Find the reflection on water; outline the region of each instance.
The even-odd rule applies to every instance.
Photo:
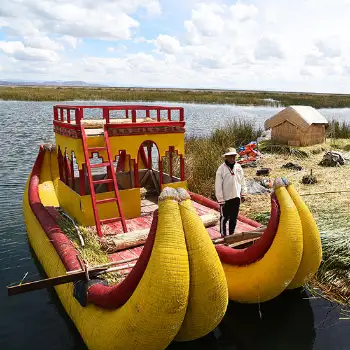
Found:
[[[1,219],[0,230],[0,350],[14,350],[26,348],[41,350],[46,349],[86,349],[78,332],[61,305],[53,289],[45,289],[12,297],[7,297],[6,285],[20,281],[27,271],[27,282],[45,277],[41,268],[30,250],[23,220],[22,209],[22,200],[25,182],[34,162],[40,144],[54,141],[52,126],[52,110],[53,102],[0,102],[0,149],[2,153],[0,173],[0,215]],[[285,293],[273,301],[260,305],[261,317],[257,305],[242,305],[230,302],[225,318],[213,333],[195,341],[186,343],[172,343],[168,349],[193,349],[254,350],[295,349],[346,350],[350,349],[350,321],[339,321],[339,307],[319,299],[307,300],[299,291]],[[259,125],[279,109],[266,107],[250,107],[183,104],[175,104],[184,106],[188,134],[206,134],[215,127],[234,117],[241,117],[255,121]],[[350,117],[349,109],[333,110],[323,112],[328,117],[337,116],[341,121]],[[114,104],[109,101],[102,104]]]

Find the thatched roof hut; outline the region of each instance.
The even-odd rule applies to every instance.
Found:
[[[323,143],[325,140],[325,132],[328,122],[324,116],[312,107],[308,106],[289,106],[272,117],[265,121],[265,129],[271,129],[271,138],[275,143],[292,145],[293,146],[306,146]]]

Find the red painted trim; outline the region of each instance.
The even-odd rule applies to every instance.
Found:
[[[147,122],[137,123],[135,118],[135,122],[131,124],[117,124],[113,123],[107,124],[106,125],[108,129],[121,129],[140,128],[161,127],[173,127],[171,126],[183,127],[185,126],[185,122],[173,121],[169,121],[151,122]]]
[[[75,179],[74,166],[73,157],[72,155],[72,159],[70,163],[70,167],[72,182],[72,187],[74,190],[75,186]]]
[[[56,120],[54,120],[53,123],[55,126],[63,127],[62,128],[70,129],[78,131],[80,131],[80,129],[79,125],[71,124],[65,123],[67,122],[63,122]]]
[[[158,219],[158,209],[154,213],[150,232],[141,254],[134,267],[127,277],[120,283],[112,287],[108,287],[101,284],[91,286],[88,291],[88,301],[101,307],[111,309],[120,307],[127,302],[136,288],[140,281],[146,268],[151,255],[155,239]]]
[[[279,221],[280,214],[280,210],[276,196],[272,194],[271,199],[271,214],[269,222],[261,238],[257,240],[254,244],[244,249],[236,249],[223,245],[216,245],[215,247],[221,261],[226,264],[239,266],[243,265],[247,265],[255,262],[261,259],[267,252],[270,248],[277,232]]]
[[[59,171],[60,176],[60,180],[64,182],[63,164],[63,158],[62,153],[60,147],[58,147],[57,156]]]
[[[181,181],[184,181],[185,179],[185,163],[183,155],[180,155],[180,175]]]
[[[80,125],[82,138],[84,155],[86,167],[87,168],[88,180],[92,205],[95,221],[97,233],[100,238],[102,235],[100,217],[99,219],[99,214],[96,201],[96,197],[94,187],[92,175],[91,166],[88,152],[87,137],[85,133],[84,125]]]
[[[171,146],[169,148],[169,175],[172,179],[173,175],[173,152],[174,148],[175,147]]]
[[[125,232],[127,232],[127,230],[125,218],[123,210],[121,203],[119,191],[115,172],[114,170],[113,161],[110,145],[107,128],[104,125],[104,134],[105,142],[107,150],[108,160],[110,165],[112,178],[113,180],[113,187],[115,195],[117,199],[117,204],[122,224],[123,230]]]
[[[160,158],[158,164],[159,170],[159,186],[161,189],[161,187],[163,183],[163,164],[161,159]]]
[[[152,105],[124,105],[108,106],[100,105],[102,106],[86,105],[55,105],[54,107],[58,108],[69,109],[97,109],[118,110],[170,110],[183,110],[183,107],[171,107]]]
[[[138,163],[134,161],[134,173],[135,187],[138,188],[140,187],[139,180],[139,172]]]
[[[82,164],[82,169],[79,169],[79,173],[80,187],[80,194],[81,196],[85,196],[86,195],[85,186],[85,164]]]
[[[125,168],[126,156],[126,152],[127,151],[124,150],[120,151],[119,156],[119,157],[117,165],[116,172],[123,172]]]
[[[57,224],[54,218],[41,202],[38,188],[40,180],[40,174],[43,163],[46,150],[42,147],[40,147],[39,153],[33,167],[29,181],[28,194],[29,204],[33,212],[58,254],[67,271],[77,270],[81,268],[76,257],[79,253]],[[88,301],[103,308],[114,309],[124,305],[133,293],[142,277],[151,256],[156,233],[157,223],[157,213],[155,211],[150,232],[141,254],[135,266],[127,277],[120,283],[111,287],[102,285],[94,285],[89,288],[88,293]]]

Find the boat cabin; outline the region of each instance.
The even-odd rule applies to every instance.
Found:
[[[158,195],[165,186],[187,188],[184,166],[184,135],[185,131],[184,110],[180,107],[171,107],[132,105],[104,106],[87,106],[55,105],[54,110],[54,128],[60,178],[57,183],[60,204],[65,211],[74,217],[81,225],[88,226],[96,225],[97,231],[101,237],[101,224],[121,221],[126,232],[125,220],[141,216],[152,203],[156,203]]]

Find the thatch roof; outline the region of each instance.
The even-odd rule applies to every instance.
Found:
[[[322,114],[312,107],[308,106],[289,106],[272,117],[266,120],[264,125],[266,130],[275,127],[283,122],[287,121],[299,128],[304,132],[308,130],[311,125],[316,124],[328,124],[328,122]]]

